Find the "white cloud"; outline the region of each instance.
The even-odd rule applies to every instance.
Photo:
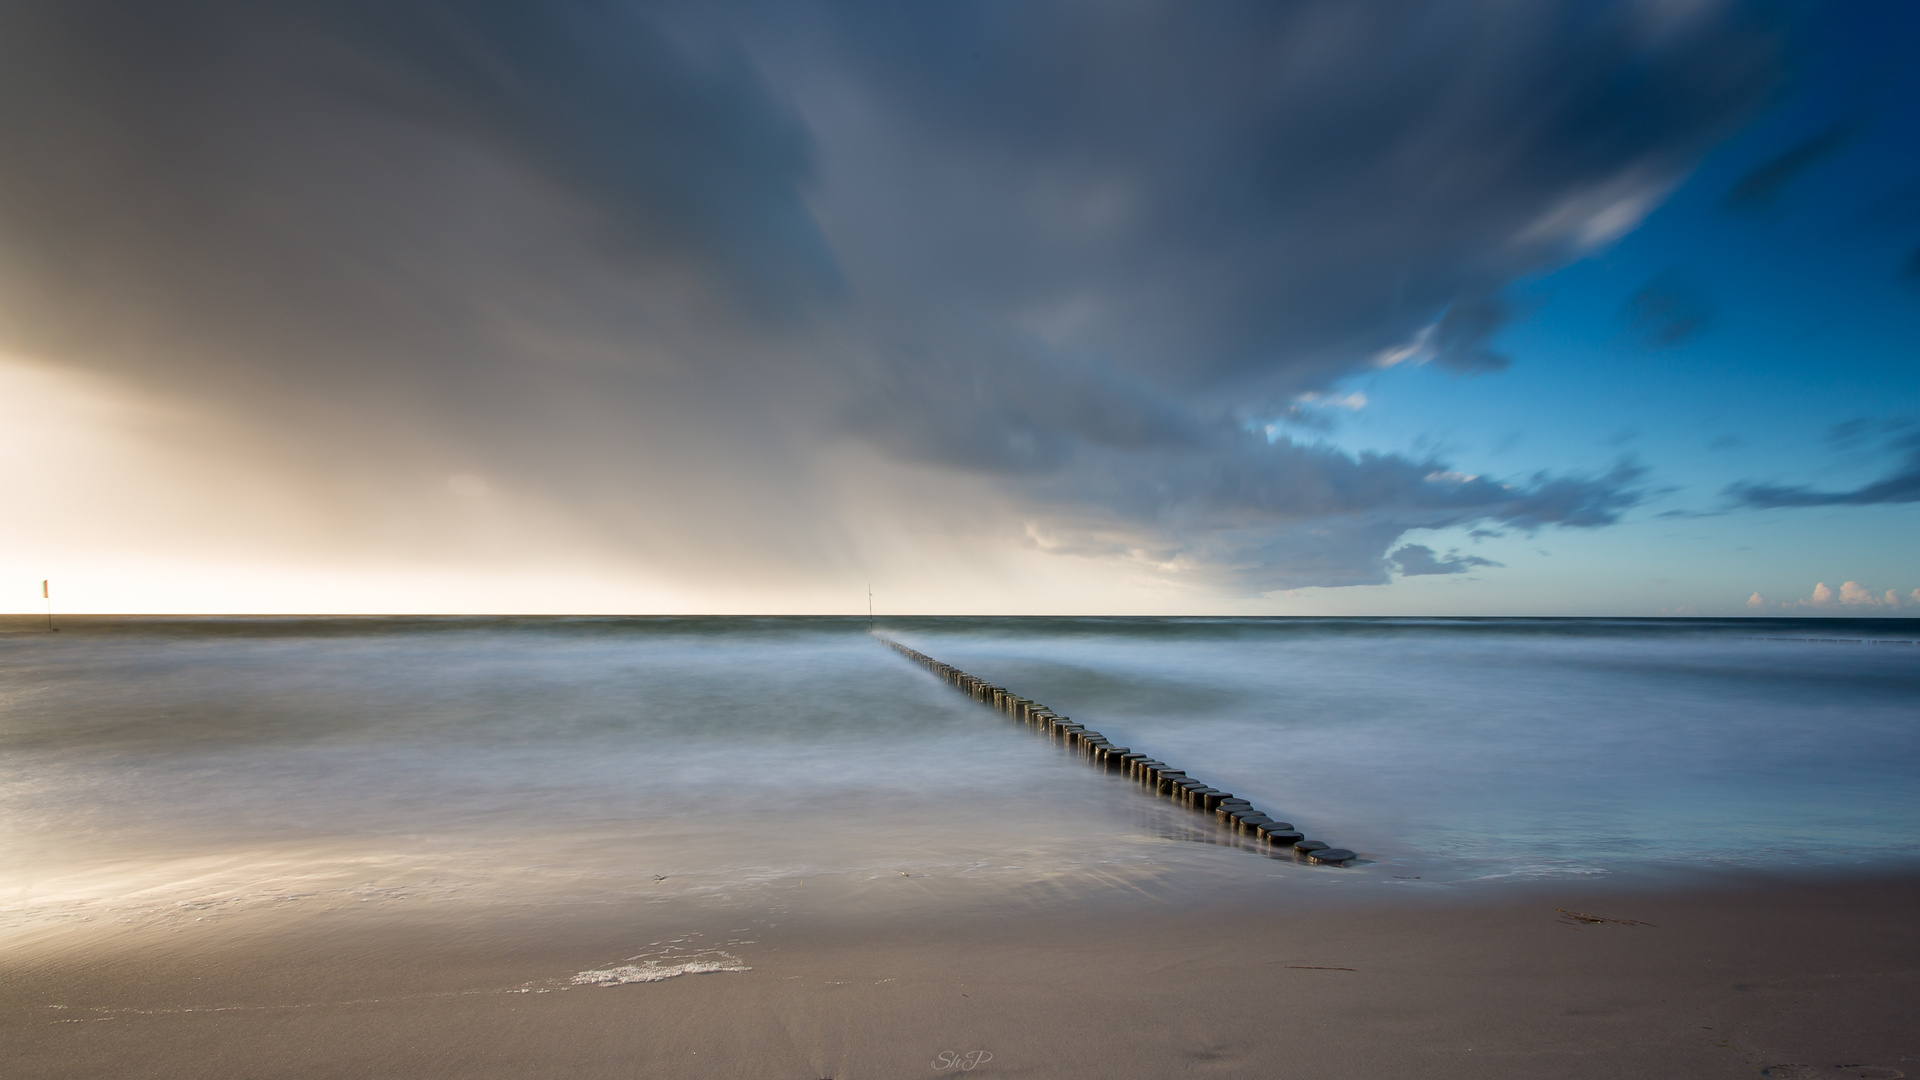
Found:
[[[1798,603],[1803,606],[1823,607],[1830,606],[1834,603],[1834,594],[1832,589],[1823,582],[1817,583],[1810,597],[1801,599]]]
[[[1884,594],[1877,596],[1860,582],[1848,581],[1843,584],[1840,595],[1841,602],[1848,605],[1882,607],[1898,607],[1900,602],[1898,594],[1895,590],[1887,590]]]
[[[1756,590],[1746,601],[1746,606],[1751,609],[1756,611],[1764,609],[1766,603],[1760,593]]]
[[[1852,607],[1900,607],[1901,600],[1896,590],[1888,590],[1879,595],[1858,581],[1849,580],[1844,582],[1837,593],[1824,583],[1818,583],[1810,596],[1796,602],[1799,606],[1814,607],[1833,607],[1837,604]],[[1920,601],[1920,590],[1915,590],[1914,597]],[[1754,604],[1750,598],[1749,607]]]
[[[1375,355],[1374,365],[1381,368],[1390,368],[1406,362],[1422,365],[1433,359],[1432,339],[1438,328],[1438,322],[1423,327],[1406,343],[1382,351]]]
[[[1368,399],[1364,392],[1356,391],[1343,395],[1309,391],[1298,394],[1294,399],[1296,406],[1319,408],[1337,408],[1355,412],[1367,407]]]
[[[1663,200],[1672,182],[1636,167],[1589,189],[1578,191],[1559,202],[1525,228],[1518,237],[1520,243],[1561,242],[1585,252],[1613,242],[1637,226],[1644,217]]]

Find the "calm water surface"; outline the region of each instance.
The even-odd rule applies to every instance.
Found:
[[[0,921],[18,928],[67,918],[204,917],[240,903],[584,900],[788,895],[803,883],[966,882],[979,893],[1066,896],[1087,888],[1169,894],[1257,879],[1307,890],[1365,882],[1490,889],[1505,881],[1719,867],[1815,874],[1920,862],[1920,627],[1911,621],[888,619],[882,632],[1070,715],[1369,859],[1348,872],[1295,866],[1224,845],[1208,823],[1094,771],[938,682],[869,638],[864,619],[475,619],[73,620],[62,633],[0,635]]]

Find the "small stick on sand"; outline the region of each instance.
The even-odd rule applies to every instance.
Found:
[[[1602,917],[1576,912],[1566,909],[1555,909],[1562,914],[1563,920],[1571,923],[1575,922],[1591,924],[1613,924],[1627,926],[1644,926],[1653,927],[1657,925],[1637,920],[1625,920]]]

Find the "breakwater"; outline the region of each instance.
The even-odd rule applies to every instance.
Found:
[[[1213,817],[1222,828],[1266,842],[1274,853],[1288,853],[1319,864],[1344,865],[1358,858],[1355,852],[1306,837],[1289,822],[1276,820],[1247,802],[1129,747],[1114,745],[1097,731],[1071,721],[1048,708],[878,634],[879,640],[973,698],[1073,749],[1093,767],[1123,775],[1156,794],[1199,813]]]

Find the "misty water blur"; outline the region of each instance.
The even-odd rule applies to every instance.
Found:
[[[1457,876],[1614,871],[1651,863],[1778,869],[1874,863],[1920,855],[1920,653],[1912,620],[1309,620],[1155,619],[1015,622],[907,635],[919,648],[1091,720],[1113,740],[1143,749],[1352,847]]]
[[[985,894],[1066,896],[1102,888],[1177,894],[1261,881],[1466,883],[1677,868],[1829,870],[1912,860],[1920,851],[1920,655],[1910,624],[1472,620],[893,619],[881,631],[1053,707],[1371,860],[1349,872],[1317,870],[1230,847],[1205,819],[1151,798],[964,698],[872,640],[862,619],[253,619],[77,620],[59,635],[10,634],[0,639],[0,909],[12,926],[301,900],[520,902],[763,897],[806,880],[967,882]]]

